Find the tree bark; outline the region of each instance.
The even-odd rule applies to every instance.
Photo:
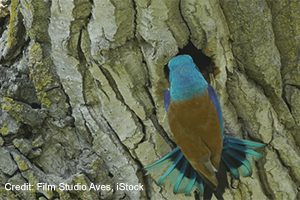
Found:
[[[164,114],[162,91],[169,86],[164,73],[164,67],[170,58],[176,55],[180,49],[188,49],[192,43],[196,48],[196,57],[202,53],[209,57],[213,71],[208,72],[209,81],[216,89],[220,98],[226,131],[236,136],[264,142],[268,146],[263,150],[264,158],[254,163],[253,177],[243,178],[237,183],[232,182],[236,187],[229,187],[223,195],[225,199],[299,199],[300,169],[300,30],[300,1],[280,0],[276,1],[268,0],[142,0],[0,0],[0,7],[0,190],[0,199],[85,199],[195,199],[195,196],[174,195],[170,186],[158,187],[150,176],[146,176],[143,167],[170,151],[172,138]],[[56,185],[62,183],[88,185],[92,183],[115,187],[117,183],[144,184],[144,191],[103,190],[99,191],[79,191],[43,190],[35,187],[29,191],[9,191],[4,188],[5,183],[22,184],[46,183]],[[198,66],[205,71],[205,66]]]

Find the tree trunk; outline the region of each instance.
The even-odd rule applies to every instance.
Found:
[[[300,169],[300,89],[300,1],[280,0],[276,1],[268,0],[143,0],[0,0],[0,184],[0,199],[66,199],[155,199],[195,199],[195,196],[174,195],[170,186],[158,187],[150,176],[146,176],[143,167],[157,159],[171,149],[171,135],[164,114],[162,91],[169,86],[163,69],[169,59],[178,53],[194,52],[194,59],[212,61],[208,66],[199,66],[219,93],[225,123],[226,131],[238,137],[250,138],[269,144],[263,151],[265,157],[257,162],[252,177],[242,178],[237,184],[234,180],[223,195],[225,199],[299,199]],[[58,186],[60,183],[88,185],[92,183],[111,186],[114,190],[89,191],[79,190],[62,191],[56,187],[55,191],[36,187],[36,183],[46,183]],[[117,183],[144,184],[144,191],[128,191],[116,190]],[[9,191],[4,188],[6,183],[17,184],[29,183],[33,185],[32,190]]]

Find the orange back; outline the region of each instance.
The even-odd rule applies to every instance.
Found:
[[[178,102],[171,102],[168,112],[168,117],[170,128],[174,136],[176,143],[195,170],[202,176],[215,186],[218,184],[216,178],[215,171],[218,170],[223,146],[220,123],[217,112],[207,92],[205,95],[195,97],[191,100]]]

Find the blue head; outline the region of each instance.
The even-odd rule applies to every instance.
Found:
[[[208,84],[198,69],[190,55],[179,55],[169,60],[168,66],[170,73],[169,75],[171,100],[176,101],[189,100],[195,96],[203,94],[207,90]]]

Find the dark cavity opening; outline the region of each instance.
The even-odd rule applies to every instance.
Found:
[[[114,176],[111,172],[108,172],[108,176],[111,178],[115,177]]]
[[[28,139],[32,138],[33,136],[32,129],[29,125],[23,124],[22,124],[20,128],[20,133],[22,134],[23,138]]]
[[[201,50],[196,48],[193,44],[193,43],[189,41],[189,42],[186,46],[181,49],[179,49],[179,53],[176,55],[182,55],[186,54],[190,55],[193,59],[196,65],[207,81],[209,81],[209,73],[213,73],[214,71],[214,66],[211,58],[205,55]],[[167,64],[164,67],[165,78],[166,77],[168,81],[169,79],[169,70]]]
[[[41,109],[41,104],[37,103],[31,103],[30,106],[34,109]]]
[[[6,30],[9,19],[9,16],[5,16],[7,17],[0,18],[0,38],[5,30]]]

